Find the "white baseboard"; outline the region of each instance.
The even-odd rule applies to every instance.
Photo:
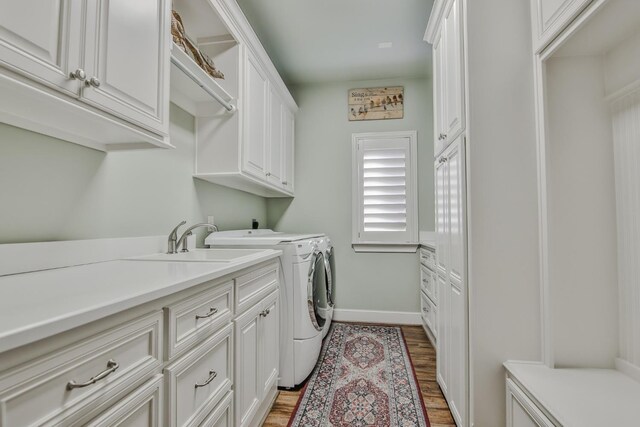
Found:
[[[386,311],[364,310],[334,309],[333,320],[338,321],[353,322],[374,323],[404,325],[422,325],[420,312],[406,312]]]

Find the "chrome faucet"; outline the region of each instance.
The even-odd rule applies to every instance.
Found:
[[[177,252],[177,232],[180,226],[187,224],[186,223],[186,221],[181,221],[170,233],[168,237],[168,247],[167,254],[176,254]]]
[[[193,234],[192,231],[193,230],[200,227],[206,227],[212,232],[217,232],[218,228],[216,225],[208,223],[199,223],[187,228],[180,238],[177,242],[175,249],[179,249],[182,244],[181,252],[188,252],[187,245],[187,237]],[[173,252],[176,253],[178,252]]]

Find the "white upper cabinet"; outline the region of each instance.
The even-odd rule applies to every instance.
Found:
[[[74,0],[59,0],[55,1],[29,0],[20,1],[10,0],[0,0],[0,61],[2,65],[35,80],[54,87],[74,96],[78,96],[79,86],[77,82],[70,78],[70,74],[78,69],[82,73],[78,48],[80,44],[81,3]]]
[[[283,172],[284,148],[283,121],[284,107],[280,97],[273,86],[270,85],[269,95],[270,111],[268,159],[267,180],[277,187],[282,187],[284,181]]]
[[[532,0],[532,21],[534,51],[540,51],[559,34],[561,30],[575,18],[592,0]]]
[[[168,142],[168,94],[169,0],[142,0],[134,2],[122,0],[106,0],[85,2],[80,0],[30,0],[22,1],[0,0],[0,88],[3,94],[0,100],[0,121],[65,140],[105,151],[111,148],[172,147]]]
[[[443,14],[438,28],[433,35],[434,98],[435,134],[434,155],[438,155],[463,132],[465,124],[464,107],[463,51],[462,47],[463,41],[461,9],[461,0],[450,0],[445,2],[442,10]]]
[[[268,79],[254,55],[247,49],[245,94],[246,98],[244,117],[244,142],[243,146],[244,152],[243,165],[244,171],[262,179],[267,176],[268,122],[268,107],[269,85]]]
[[[283,189],[292,195],[294,192],[294,158],[295,151],[294,147],[295,129],[295,118],[293,113],[283,105],[282,124],[283,150],[283,167],[282,180]]]
[[[461,0],[452,0],[445,12],[443,23],[442,35],[445,39],[444,46],[445,71],[444,98],[445,105],[443,122],[444,126],[444,138],[448,144],[453,141],[463,131],[464,116],[462,60]]]
[[[174,0],[174,8],[181,14],[186,28],[201,28],[197,40],[199,47],[205,51],[225,75],[225,80],[211,79],[204,83],[237,109],[229,112],[209,95],[202,96],[201,88],[185,80],[183,71],[173,66],[171,70],[171,100],[196,116],[197,152],[195,177],[210,182],[266,197],[293,197],[294,124],[297,107],[288,90],[240,9],[234,0]],[[179,60],[173,53],[172,62]]]
[[[169,33],[163,29],[168,26],[169,0],[137,0],[133,2],[126,0],[103,0],[87,2],[87,21],[84,56],[87,83],[83,91],[83,97],[93,104],[123,118],[131,120],[153,131],[164,133],[168,132],[168,104],[167,100],[169,69]]]
[[[439,32],[433,44],[433,52],[432,56],[433,60],[434,90],[434,129],[435,133],[434,150],[435,156],[445,148],[445,142],[442,136],[446,134],[445,115],[445,106],[444,101],[445,97],[444,90],[445,76],[444,61],[444,53],[443,38]]]

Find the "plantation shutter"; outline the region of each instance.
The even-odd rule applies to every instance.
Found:
[[[416,211],[416,188],[414,165],[414,152],[415,141],[408,137],[391,137],[383,134],[379,137],[369,137],[359,138],[356,143],[357,169],[354,178],[354,189],[357,200],[353,207],[358,211],[353,213],[357,220],[357,236],[354,236],[354,243],[368,243],[401,244],[413,243],[417,242]]]

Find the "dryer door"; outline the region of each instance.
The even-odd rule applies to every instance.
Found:
[[[330,245],[327,249],[325,257],[326,290],[327,294],[327,302],[329,307],[335,307],[335,266],[334,247]]]
[[[318,331],[322,330],[326,322],[328,307],[327,301],[325,263],[325,259],[324,254],[320,251],[316,250],[313,254],[311,261],[308,277],[307,294],[307,302],[309,314],[313,325]]]

